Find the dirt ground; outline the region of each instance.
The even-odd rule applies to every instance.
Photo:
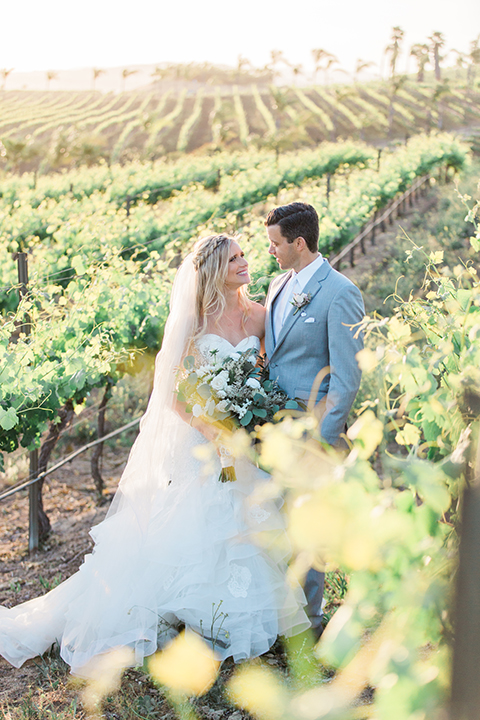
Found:
[[[0,510],[0,604],[10,607],[40,595],[44,593],[74,573],[83,561],[84,555],[90,551],[93,544],[88,534],[90,529],[104,518],[109,502],[101,506],[96,505],[93,483],[90,474],[90,460],[87,452],[48,477],[43,490],[44,506],[52,525],[52,532],[48,540],[39,551],[28,554],[28,498],[27,491],[20,492],[2,502]],[[15,703],[25,696],[27,690],[36,685],[40,669],[37,661],[29,661],[19,670],[13,668],[0,657],[0,702]],[[103,475],[106,487],[106,497],[115,491],[128,455],[128,449],[112,451],[107,448],[103,463]],[[1,490],[8,487],[3,483]]]
[[[45,509],[52,523],[52,534],[39,551],[28,554],[28,497],[25,490],[0,503],[0,604],[10,607],[43,594],[75,572],[92,546],[88,530],[104,518],[109,503],[97,506],[90,472],[90,457],[88,451],[47,478],[43,493]],[[84,717],[77,685],[69,680],[68,669],[54,651],[49,658],[29,661],[20,669],[15,669],[0,657],[0,716],[7,719],[53,717]],[[368,304],[375,304],[374,293],[369,301],[369,287],[375,286],[375,277],[380,277],[392,256],[398,254],[398,239],[401,225],[407,232],[414,217],[427,212],[435,203],[435,195],[431,192],[382,234],[378,234],[375,247],[367,243],[367,255],[357,251],[355,267],[343,267],[342,271],[360,286],[366,295],[367,313],[372,311]],[[171,709],[146,675],[139,671],[128,671],[124,677],[120,694],[104,712],[104,717],[114,718],[147,717],[166,719],[172,715]],[[128,448],[105,449],[102,473],[106,484],[105,495],[106,499],[114,493],[128,456]],[[243,714],[217,702],[213,690],[197,710],[201,716],[213,720],[235,715],[234,720],[241,720]],[[286,665],[282,647],[278,644],[265,658],[267,662],[280,668]],[[222,672],[223,683],[232,670],[227,663]],[[8,487],[0,475],[0,491]]]

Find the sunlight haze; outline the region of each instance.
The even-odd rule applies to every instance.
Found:
[[[384,0],[345,0],[333,3],[329,0],[303,0],[291,4],[262,0],[245,0],[236,6],[215,0],[185,0],[176,3],[137,1],[85,0],[81,3],[67,3],[63,0],[23,1],[5,6],[1,11],[2,39],[0,50],[0,68],[15,68],[10,81],[14,81],[15,73],[24,72],[96,67],[104,68],[146,64],[201,62],[236,65],[240,53],[258,67],[269,62],[271,49],[281,50],[291,63],[300,65],[307,78],[313,71],[312,48],[322,48],[334,54],[347,72],[352,73],[358,58],[376,63],[370,72],[380,73],[385,46],[389,43],[392,26],[399,25],[405,32],[403,47],[406,52],[413,43],[423,42],[436,30],[445,34],[447,50],[457,49],[467,53],[471,41],[480,33],[480,3],[476,0],[399,0],[388,2]],[[414,69],[414,62],[408,67],[408,53],[404,52],[398,65],[402,72]],[[447,64],[453,64],[456,54],[450,53],[446,60]]]

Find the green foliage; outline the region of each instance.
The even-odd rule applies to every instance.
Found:
[[[365,370],[375,373],[385,405],[381,411],[389,420],[389,428],[395,433],[396,441],[414,453],[426,454],[433,459],[451,455],[478,414],[478,388],[480,384],[480,286],[475,267],[459,265],[452,270],[441,266],[444,252],[440,251],[426,256],[426,272],[420,298],[397,299],[398,307],[395,315],[385,320],[367,319],[366,326],[369,349],[365,350],[363,359]],[[419,247],[411,252],[422,252]]]
[[[192,232],[202,232],[202,223],[209,223],[204,232],[234,230],[243,217],[250,266],[258,287],[264,287],[276,267],[267,252],[263,223],[249,208],[285,188],[313,182],[307,199],[319,208],[321,219],[321,250],[347,242],[373,209],[406,187],[415,176],[446,162],[458,167],[466,160],[466,147],[448,136],[419,139],[385,159],[380,174],[367,166],[373,159],[371,150],[360,143],[327,144],[315,152],[286,154],[275,165],[267,152],[254,159],[249,153],[228,159],[219,187],[212,192],[201,186],[192,186],[153,206],[150,197],[130,209],[130,215],[116,203],[123,195],[129,173],[111,177],[107,186],[105,176],[99,176],[101,189],[75,197],[60,183],[59,194],[40,201],[40,191],[14,183],[10,188],[6,184],[0,208],[1,242],[12,251],[25,245],[30,253],[30,294],[19,306],[14,289],[3,292],[3,308],[7,314],[0,335],[2,386],[0,393],[0,449],[9,452],[21,445],[29,448],[38,443],[44,429],[67,399],[82,404],[92,389],[104,385],[107,377],[117,379],[126,369],[125,361],[135,349],[159,350],[172,281],[178,260],[189,246]],[[3,286],[16,283],[16,266],[11,254],[6,254],[0,273]],[[326,207],[324,186],[318,187],[318,177],[342,171]],[[151,170],[139,171],[136,187],[158,182]],[[188,167],[182,162],[170,168],[170,177],[188,177]],[[28,312],[33,330],[28,338],[17,333]],[[93,171],[84,171],[89,181],[97,177]],[[233,173],[233,168],[241,166],[244,171]]]
[[[444,264],[441,250],[423,254],[426,264],[424,285],[406,299],[396,297],[397,309],[390,318],[366,318],[367,347],[358,358],[372,389],[348,433],[349,449],[345,456],[336,455],[319,443],[317,418],[306,414],[260,429],[260,462],[272,472],[273,490],[284,496],[295,560],[292,570],[326,562],[330,621],[315,651],[319,666],[330,668],[335,677],[328,683],[319,680],[312,649],[292,646],[293,683],[285,683],[283,672],[257,663],[236,669],[228,697],[260,720],[363,717],[371,714],[381,720],[443,717],[448,699],[452,633],[451,602],[458,540],[456,532],[458,500],[464,481],[465,457],[473,422],[480,412],[480,284],[473,265],[450,268]],[[87,244],[71,263],[78,276],[65,284],[35,286],[13,315],[8,315],[0,337],[2,384],[0,425],[12,444],[39,433],[44,418],[29,419],[30,412],[56,409],[52,404],[69,395],[79,401],[98,380],[124,371],[125,349],[157,343],[167,311],[166,302],[174,271],[169,260],[151,252],[148,257],[126,259],[102,244],[103,262],[92,263]],[[347,198],[345,207],[373,184],[371,196],[366,195],[365,205],[383,201],[408,184],[414,176],[445,162],[459,164],[467,157],[462,145],[442,137],[420,140],[386,160],[380,174],[368,169],[336,182]],[[260,218],[249,213],[246,237],[257,278],[268,269]],[[477,207],[467,209],[472,257],[476,258],[480,244]],[[351,710],[367,687],[376,688],[371,706]],[[27,310],[33,326],[29,340],[17,332]],[[305,196],[312,199],[319,186],[302,186]],[[193,712],[183,699],[179,713]],[[147,704],[138,702],[135,711],[147,712]],[[412,257],[422,255],[422,248],[414,247]]]
[[[335,670],[335,678],[327,685],[317,681],[312,689],[305,681],[293,692],[287,690],[279,673],[271,679],[283,696],[283,718],[350,717],[351,708],[366,687],[374,687],[373,707],[376,718],[406,718],[414,714],[436,717],[448,699],[451,625],[448,612],[457,541],[454,528],[444,519],[456,496],[454,480],[449,473],[456,460],[450,456],[450,465],[413,456],[397,459],[392,472],[375,473],[369,459],[383,443],[383,423],[368,409],[349,430],[350,450],[345,459],[326,452],[316,440],[315,420],[311,418],[289,420],[277,426],[264,426],[261,431],[261,462],[271,469],[277,489],[288,493],[289,533],[297,560],[306,565],[322,557],[329,570],[329,583],[341,583],[336,591],[344,595],[346,588],[344,576],[335,571],[338,567],[349,576],[348,590],[341,605],[330,620],[315,650],[319,663]],[[242,694],[236,696],[236,702],[262,720],[270,717],[257,691],[257,670],[252,666],[248,684],[242,684]]]
[[[32,290],[0,328],[0,427],[0,449],[9,453],[21,445],[27,449],[39,444],[41,433],[68,399],[81,405],[92,389],[104,385],[107,377],[115,380],[127,371],[136,351],[146,347],[159,349],[167,313],[168,296],[165,292],[165,283],[170,287],[174,272],[153,253],[141,273],[138,265],[106,251],[104,264],[87,266],[85,275],[69,282],[66,288],[51,284]],[[31,333],[27,336],[17,331],[27,312],[30,319]]]
[[[277,166],[272,161],[272,154],[267,152],[220,156],[203,167],[203,175],[195,161],[190,168],[184,161],[161,170],[135,165],[109,176],[108,172],[85,170],[78,174],[75,183],[76,192],[68,192],[73,176],[66,176],[66,181],[53,178],[50,187],[45,181],[33,191],[24,181],[23,187],[16,179],[3,185],[3,198],[0,204],[0,244],[11,252],[24,248],[30,251],[30,276],[33,281],[35,272],[52,276],[64,286],[92,260],[101,261],[107,249],[117,248],[129,255],[137,254],[137,259],[147,260],[153,250],[162,250],[172,242],[181,250],[202,225],[231,212],[241,218],[254,203],[262,201],[282,188],[330,173],[346,165],[366,165],[372,157],[372,150],[362,144],[346,143],[342,146],[328,145],[315,152],[307,152],[285,155]],[[0,271],[0,285],[16,284],[15,260],[8,256]],[[143,196],[129,211],[119,205],[130,193]],[[12,297],[3,289],[3,306],[12,310]],[[198,170],[201,184],[189,185]],[[164,202],[156,202],[163,191],[168,199]],[[176,188],[188,188],[169,197]],[[218,182],[220,169],[223,176],[219,187]],[[143,255],[139,256],[138,251],[146,245]]]

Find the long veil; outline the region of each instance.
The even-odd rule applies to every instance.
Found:
[[[193,332],[194,326],[196,284],[196,276],[191,252],[184,260],[176,274],[170,300],[170,311],[165,327],[162,347],[156,358],[153,389],[146,412],[140,423],[140,432],[132,448],[116,494],[107,513],[107,519],[126,509],[136,517],[140,533],[145,531],[156,493],[159,489],[164,488],[172,481],[172,454],[179,428],[179,422],[174,410],[176,373],[181,364]]]

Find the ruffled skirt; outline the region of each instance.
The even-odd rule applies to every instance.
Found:
[[[144,657],[152,654],[175,634],[180,623],[200,634],[212,645],[220,660],[231,656],[237,661],[265,653],[280,634],[295,634],[310,626],[303,609],[306,601],[300,586],[292,587],[285,576],[289,550],[280,506],[281,498],[269,497],[269,477],[250,462],[242,460],[236,462],[237,482],[219,483],[220,465],[216,457],[206,465],[195,457],[195,447],[206,443],[204,437],[184,424],[179,436],[171,480],[156,492],[144,513],[127,503],[90,531],[96,545],[76,574],[45,595],[11,609],[0,606],[0,653],[17,668],[27,659],[44,653],[55,641],[59,642],[61,655],[75,674],[89,676],[88,663],[94,657],[120,646],[132,647],[136,663],[141,664]]]

